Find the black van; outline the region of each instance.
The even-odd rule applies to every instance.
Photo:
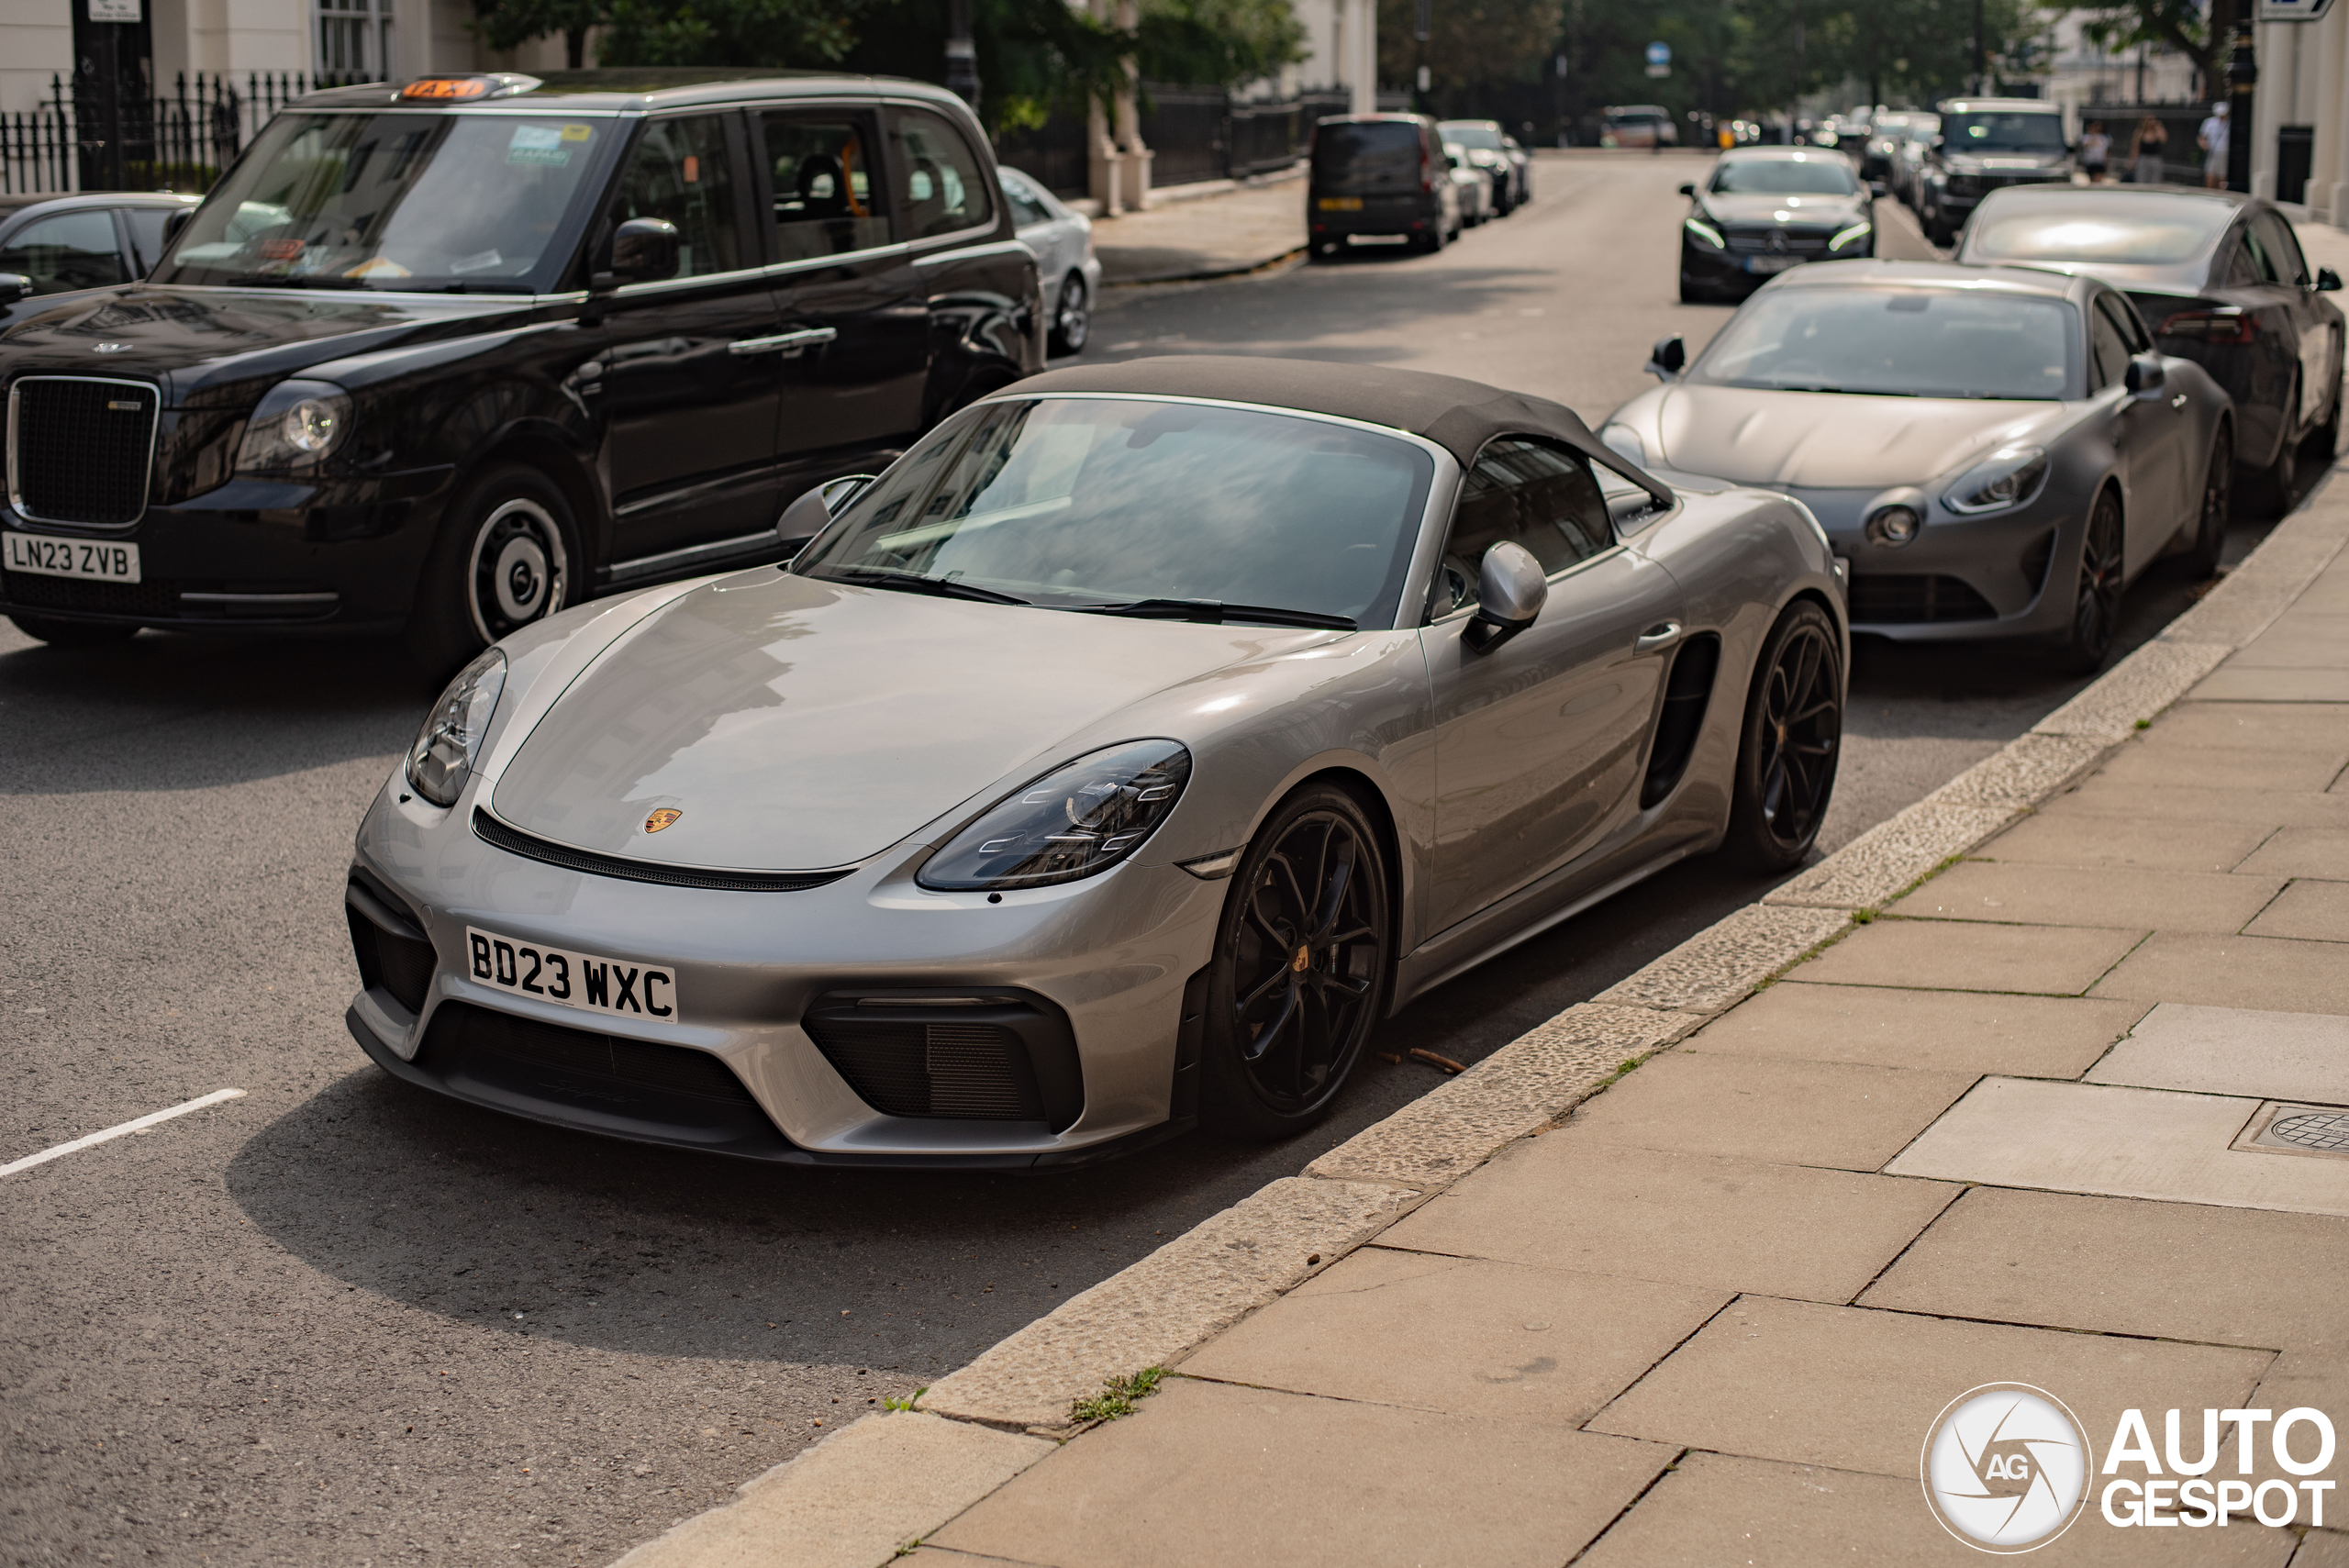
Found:
[[[1317,257],[1334,253],[1359,240],[1406,242],[1421,250],[1439,250],[1461,231],[1462,220],[1458,195],[1434,119],[1402,114],[1324,118],[1312,140],[1307,213],[1310,253]]]
[[[438,672],[570,601],[781,557],[778,513],[816,483],[882,465],[949,411],[1041,367],[1045,328],[1034,261],[1017,238],[986,139],[962,101],[927,84],[871,79],[585,71],[547,77],[477,74],[330,90],[302,98],[274,117],[176,234],[150,279],[18,320],[0,340],[7,405],[7,504],[0,512],[0,608],[29,635],[57,643],[118,639],[144,626],[222,630],[405,630],[421,662]]]

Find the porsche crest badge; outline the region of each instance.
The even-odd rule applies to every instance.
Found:
[[[679,809],[664,807],[655,810],[649,815],[644,823],[644,829],[648,834],[660,832],[674,823],[683,815]]]

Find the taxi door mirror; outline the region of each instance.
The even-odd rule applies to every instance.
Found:
[[[34,285],[32,278],[22,274],[0,272],[0,307],[12,306],[32,294]]]
[[[675,227],[664,219],[639,217],[623,221],[614,232],[610,272],[618,284],[660,281],[674,276],[679,264],[679,235]]]

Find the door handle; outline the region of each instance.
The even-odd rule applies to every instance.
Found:
[[[837,339],[837,330],[829,328],[812,328],[733,341],[727,346],[729,354],[745,357],[774,351],[792,353],[809,346],[829,343]]]
[[[1668,646],[1680,637],[1683,628],[1676,622],[1666,621],[1653,627],[1634,639],[1633,650],[1635,653],[1644,653],[1657,651]]]

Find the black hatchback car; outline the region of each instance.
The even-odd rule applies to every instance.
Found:
[[[8,407],[6,507],[0,517],[0,608],[32,636],[58,642],[122,637],[139,628],[405,631],[423,665],[438,672],[570,601],[781,556],[784,504],[821,481],[881,465],[946,413],[1041,366],[1044,328],[1034,260],[1018,239],[985,136],[958,98],[915,82],[590,72],[551,76],[472,75],[332,90],[303,98],[273,118],[182,228],[149,280],[19,321],[0,342]]]
[[[1315,257],[1336,253],[1357,240],[1407,243],[1418,250],[1439,250],[1460,232],[1463,223],[1458,194],[1435,120],[1426,117],[1397,114],[1327,118],[1318,124],[1311,146],[1307,206],[1309,253]]]
[[[2335,450],[2341,424],[2344,314],[2324,295],[2341,290],[2342,279],[2329,268],[2311,269],[2284,216],[2266,201],[2231,192],[2172,186],[2065,186],[2007,189],[1982,201],[1955,260],[1981,265],[2026,265],[2094,275],[2129,294],[2164,353],[2195,361],[2232,395],[2236,410],[2237,504],[2252,516],[2274,513],[2288,504],[2298,452],[2303,446],[2328,461]]]

